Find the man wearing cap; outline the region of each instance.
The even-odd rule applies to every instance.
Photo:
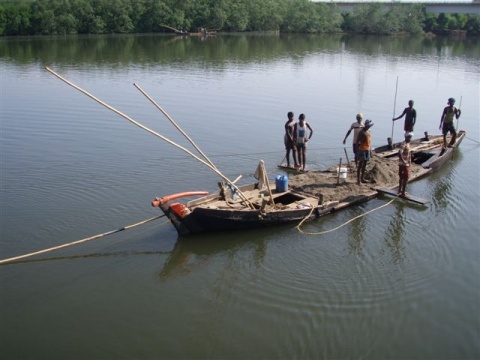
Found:
[[[410,173],[411,158],[412,156],[410,145],[411,136],[412,135],[408,134],[405,136],[405,140],[399,150],[399,186],[398,193],[401,197],[406,195],[406,185],[407,185]]]
[[[343,144],[345,144],[346,140],[350,134],[352,130],[354,131],[353,136],[353,148],[354,158],[356,166],[358,165],[357,148],[357,141],[358,135],[360,131],[364,126],[363,119],[363,114],[359,112],[356,116],[356,122],[352,123],[350,128],[347,132],[343,141]]]
[[[448,147],[452,147],[455,142],[457,134],[453,123],[454,117],[457,119],[461,116],[461,110],[454,107],[455,102],[455,98],[448,98],[448,106],[444,108],[441,118],[439,129],[443,130],[442,131],[443,137],[443,146],[444,150],[447,147],[446,142],[446,137],[448,131],[451,135],[451,139],[449,143]]]
[[[368,183],[364,176],[367,162],[370,160],[371,152],[371,134],[369,130],[373,125],[373,121],[368,119],[365,122],[364,127],[360,131],[357,138],[358,156],[357,179],[357,184],[359,185],[362,183]]]
[[[414,102],[413,100],[409,100],[408,104],[409,106],[405,108],[401,115],[392,119],[392,121],[395,121],[405,116],[405,120],[404,125],[405,136],[409,133],[413,133],[415,122],[416,124],[416,119],[417,115],[416,110],[413,108]]]

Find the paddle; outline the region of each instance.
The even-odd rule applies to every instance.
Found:
[[[390,149],[393,149],[393,137],[394,125],[395,121],[392,120],[392,128],[391,137],[389,138],[387,138],[387,142]],[[396,102],[398,87],[398,76],[397,74],[396,84],[396,88],[394,100],[393,115],[392,119],[395,118],[395,114]]]

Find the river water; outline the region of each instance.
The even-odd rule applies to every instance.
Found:
[[[208,39],[132,35],[120,36],[0,38],[1,260],[105,233],[91,241],[0,266],[0,352],[4,359],[419,359],[480,359],[480,226],[479,39],[366,37],[334,35],[320,36],[222,35]],[[413,98],[418,114],[415,136],[438,133],[439,119],[449,97],[455,97],[462,112],[458,127],[468,132],[452,162],[430,176],[409,185],[408,191],[431,201],[426,207],[398,201],[382,208],[391,198],[381,197],[304,225],[303,231],[318,232],[340,227],[324,235],[307,235],[290,226],[180,238],[165,218],[110,235],[104,234],[160,214],[149,205],[153,197],[194,190],[216,191],[219,177],[182,151],[139,128],[48,73],[45,65],[103,101],[185,148],[194,149],[161,113],[132,85],[136,83],[171,116],[225,175],[232,179],[242,174],[239,184],[251,182],[259,159],[264,160],[271,179],[282,172],[277,167],[284,157],[283,130],[287,112],[304,113],[314,130],[306,161],[311,169],[325,168],[351,155],[351,135],[345,146],[341,142],[358,111],[374,121],[372,146],[383,145],[392,134],[395,142],[402,138],[403,120],[391,122]],[[347,220],[380,208],[341,227]]]

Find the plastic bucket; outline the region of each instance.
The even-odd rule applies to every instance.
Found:
[[[288,187],[288,180],[287,176],[283,175],[278,175],[276,178],[276,192],[283,192],[287,191]]]
[[[337,175],[339,172],[339,177],[343,179],[346,179],[347,177],[347,168],[345,167],[339,167],[341,168],[337,168]]]

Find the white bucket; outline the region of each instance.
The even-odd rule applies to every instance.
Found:
[[[337,175],[339,172],[339,177],[343,179],[346,179],[347,177],[347,169],[346,167],[342,167],[338,168],[337,166]]]

